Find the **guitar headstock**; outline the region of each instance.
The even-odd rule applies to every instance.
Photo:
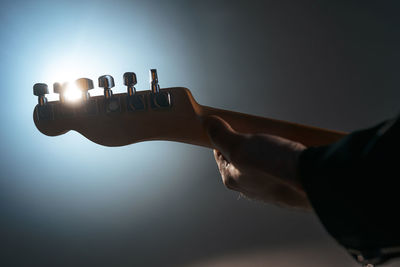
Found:
[[[200,135],[204,136],[204,132],[199,121],[198,116],[200,107],[196,102],[187,88],[175,87],[160,89],[156,70],[150,70],[150,90],[142,91],[136,91],[135,86],[136,82],[136,75],[132,72],[125,73],[123,77],[124,83],[127,87],[126,93],[113,94],[114,80],[112,76],[108,75],[101,76],[98,80],[99,86],[104,89],[104,96],[90,96],[89,91],[94,88],[93,80],[85,78],[77,79],[76,84],[80,90],[81,98],[77,101],[68,101],[66,97],[68,92],[66,86],[58,83],[53,84],[54,92],[60,95],[58,101],[47,101],[45,95],[49,93],[47,84],[34,84],[34,93],[38,98],[39,102],[34,109],[33,118],[36,126],[44,135],[55,136],[63,134],[71,130],[77,131],[95,143],[107,146],[123,146],[138,142],[150,140],[160,140],[181,141],[190,138],[194,135]]]

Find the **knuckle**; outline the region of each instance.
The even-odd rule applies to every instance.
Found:
[[[223,161],[218,161],[217,163],[218,169],[222,176],[223,175],[224,175],[225,172],[224,163]]]
[[[226,188],[230,189],[234,189],[236,188],[236,184],[237,184],[235,180],[232,176],[228,175],[224,175],[223,178],[223,184],[224,184]]]

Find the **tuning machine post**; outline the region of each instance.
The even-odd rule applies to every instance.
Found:
[[[105,105],[105,109],[106,113],[109,113],[120,112],[121,108],[120,101],[119,97],[114,97],[111,89],[115,86],[114,78],[110,75],[103,75],[98,78],[98,82],[99,86],[100,87],[104,89]]]
[[[166,108],[171,107],[172,104],[171,99],[169,92],[161,92],[160,89],[157,71],[156,69],[150,69],[150,76],[151,100],[150,102],[153,109],[162,108]]]
[[[65,91],[68,85],[67,83],[62,84],[57,82],[53,84],[53,92],[59,95],[59,100],[61,103],[65,103]]]
[[[89,92],[90,89],[91,91],[94,87],[93,80],[86,78],[81,78],[76,80],[76,84],[78,88],[82,91],[82,105],[79,112],[84,115],[96,115],[98,112],[96,99],[91,99]]]
[[[137,83],[137,78],[135,73],[133,72],[125,72],[123,76],[124,85],[128,86],[127,87],[127,110],[132,111],[140,110],[144,110],[145,108],[145,103],[143,95],[137,95],[135,86]]]
[[[89,100],[90,98],[89,90],[93,89],[94,87],[93,82],[91,79],[85,78],[80,78],[76,80],[76,84],[78,88],[82,91],[82,100],[85,101]]]
[[[65,117],[73,117],[75,114],[74,107],[71,105],[67,105],[65,99],[65,93],[68,87],[68,83],[64,82],[63,84],[57,82],[53,84],[53,92],[59,95],[59,99],[60,105],[56,106],[56,113],[60,114],[60,116]]]
[[[47,105],[47,99],[45,95],[48,94],[49,94],[48,85],[44,83],[35,83],[33,87],[33,94],[37,96],[38,96],[38,105],[40,106],[44,106],[46,103]]]
[[[100,87],[104,89],[104,95],[106,99],[111,98],[113,95],[112,89],[115,85],[114,78],[110,75],[103,75],[98,78],[98,82],[99,86]]]
[[[53,118],[53,109],[51,104],[49,104],[45,95],[49,94],[48,85],[44,83],[35,83],[33,87],[33,94],[38,97],[37,114],[39,120],[48,120]]]

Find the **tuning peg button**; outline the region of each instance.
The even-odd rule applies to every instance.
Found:
[[[59,83],[57,82],[53,84],[53,92],[59,94],[61,94],[63,91],[62,85]]]
[[[82,90],[88,91],[89,90],[94,88],[93,81],[91,79],[85,78],[79,78],[81,79],[77,79],[76,82],[77,86]]]
[[[98,78],[99,86],[100,87],[104,88],[108,88],[109,89],[114,87],[115,86],[114,79],[111,75],[103,75]]]
[[[94,88],[93,82],[91,79],[85,78],[81,78],[76,80],[76,84],[78,87],[82,92],[82,96],[83,100],[89,100],[90,96],[89,92],[88,91]]]
[[[107,98],[111,98],[113,94],[111,88],[113,88],[115,86],[114,79],[111,75],[103,75],[98,78],[99,87],[104,88],[104,96]]]
[[[33,91],[34,95],[38,96],[42,96],[49,93],[48,89],[48,85],[44,83],[35,83],[33,87]]]

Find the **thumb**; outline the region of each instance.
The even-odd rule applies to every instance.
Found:
[[[231,162],[231,153],[234,149],[242,140],[242,135],[233,130],[231,126],[225,121],[219,117],[215,116],[209,116],[204,119],[203,124],[209,137],[211,142],[215,148],[221,152],[224,156],[226,158]]]

